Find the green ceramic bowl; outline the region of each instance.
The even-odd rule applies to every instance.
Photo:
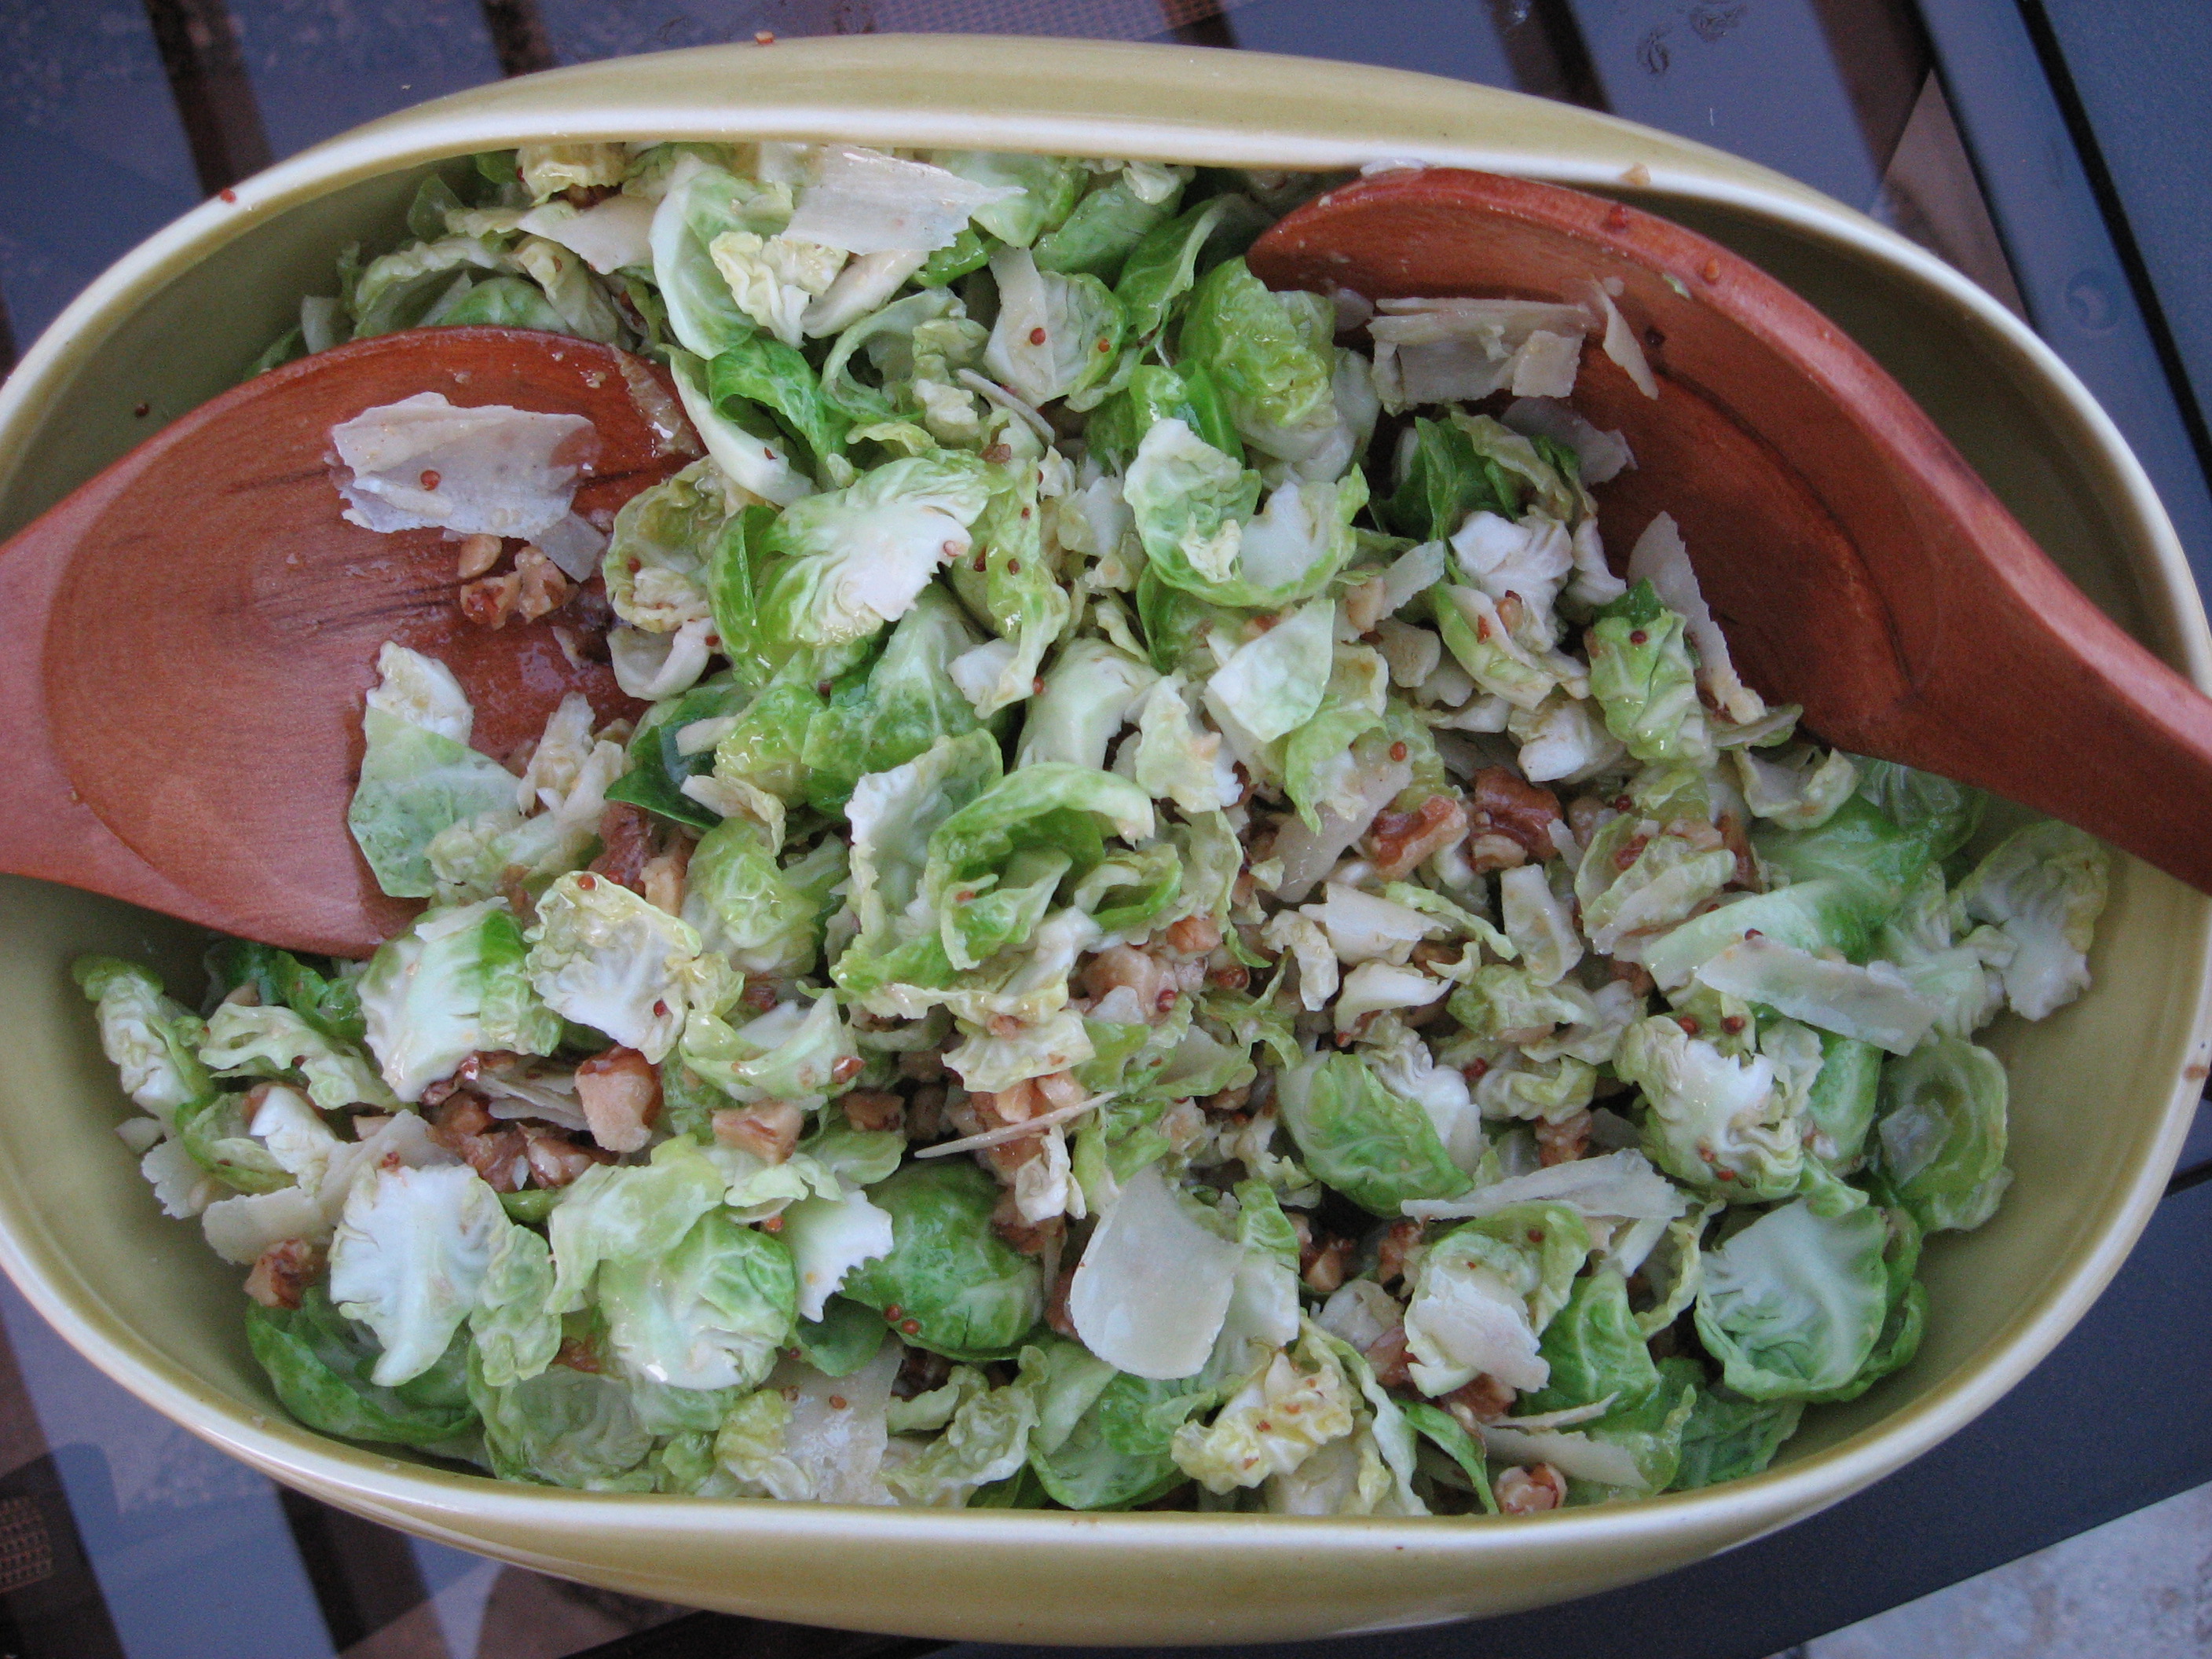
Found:
[[[2124,860],[2093,957],[2094,988],[2044,1024],[2002,1024],[1991,1036],[2012,1069],[2014,1188],[1990,1225],[1929,1246],[1928,1340],[1916,1363],[1850,1405],[1815,1409],[1771,1472],[1710,1491],[1512,1521],[904,1511],[577,1493],[502,1484],[325,1439],[288,1421],[245,1347],[237,1275],[156,1208],[110,1127],[125,1109],[66,963],[93,949],[149,958],[189,988],[203,940],[182,924],[53,885],[0,880],[0,1264],[72,1344],[149,1405],[276,1479],[375,1520],[535,1568],[651,1597],[805,1623],[998,1640],[1152,1644],[1307,1637],[1524,1608],[1655,1575],[1789,1523],[1882,1477],[1967,1422],[2046,1354],[2109,1279],[2160,1196],[2201,1087],[2211,901]],[[1946,266],[1868,220],[1778,176],[1697,145],[1579,110],[1424,76],[1239,53],[1032,40],[878,37],[713,49],[606,63],[492,86],[376,123],[295,158],[196,210],[125,258],[62,316],[0,392],[0,532],[11,532],[169,418],[229,385],[351,239],[393,238],[416,180],[435,161],[530,139],[775,136],[1331,168],[1400,157],[1527,174],[1609,192],[1671,216],[1740,251],[1821,307],[1903,382],[2055,559],[2143,643],[2201,684],[2212,684],[2212,640],[2175,539],[2138,465],[2080,384],[2016,320]]]

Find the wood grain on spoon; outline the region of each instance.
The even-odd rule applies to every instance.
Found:
[[[380,535],[345,521],[330,469],[330,428],[368,409],[430,391],[460,406],[501,404],[591,418],[599,445],[574,503],[581,513],[614,507],[684,463],[664,424],[673,398],[649,367],[611,348],[556,335],[454,327],[375,337],[291,363],[242,385],[167,427],[0,548],[0,868],[101,891],[247,938],[338,955],[365,955],[420,908],[380,892],[344,823],[362,755],[361,711],[381,643],[394,639],[453,665],[478,710],[472,743],[497,757],[532,739],[566,692],[583,690],[603,718],[638,712],[603,663],[571,661],[556,632],[565,615],[489,631],[459,617],[454,545],[432,529]]]
[[[2075,824],[2192,884],[2212,892],[2212,702],[2122,631],[2063,575],[1894,380],[1815,310],[1745,260],[1669,222],[1574,190],[1465,170],[1388,173],[1320,197],[1266,232],[1249,252],[1250,268],[1275,289],[1349,289],[1371,298],[1476,295],[1564,300],[1590,278],[1619,280],[1620,308],[1642,337],[1662,392],[1649,400],[1594,348],[1587,349],[1573,402],[1589,420],[1626,434],[1638,466],[1596,490],[1607,544],[1619,558],[1658,511],[1672,512],[1746,679],[1771,699],[1803,704],[1807,726],[1831,744],[1960,779]]]

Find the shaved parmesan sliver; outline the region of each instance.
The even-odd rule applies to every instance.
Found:
[[[457,533],[533,538],[568,517],[575,483],[596,450],[596,428],[583,416],[537,412],[501,405],[456,408],[438,392],[425,392],[389,405],[374,407],[331,428],[331,438],[341,466],[337,476],[349,520],[378,532],[436,527]]]
[[[1644,1491],[1648,1484],[1627,1448],[1589,1438],[1587,1433],[1574,1431],[1525,1432],[1492,1425],[1481,1425],[1481,1433],[1486,1452],[1498,1460],[1525,1467],[1547,1462],[1568,1477],[1607,1486]]]
[[[1894,965],[1881,962],[1863,967],[1820,957],[1761,935],[1741,939],[1699,967],[1693,976],[1717,992],[1770,1006],[1789,1018],[1901,1054],[1912,1051],[1929,1033],[1940,1012],[1937,1002],[1916,992]]]
[[[605,275],[628,266],[650,266],[652,259],[648,234],[657,204],[637,197],[616,195],[580,212],[568,210],[564,204],[547,204],[523,216],[519,228],[561,245],[580,256],[594,271]]]
[[[1681,1191],[1659,1174],[1639,1151],[1621,1150],[1602,1157],[1583,1158],[1498,1181],[1453,1200],[1407,1201],[1402,1209],[1407,1216],[1425,1220],[1483,1217],[1521,1202],[1559,1202],[1586,1217],[1632,1219],[1672,1218],[1686,1212],[1690,1204]]]
[[[803,187],[785,235],[858,254],[939,249],[952,242],[976,209],[1022,194],[1019,187],[984,185],[929,164],[902,160],[870,149],[835,145],[821,152],[812,182]]]
[[[1644,531],[1629,556],[1626,579],[1632,583],[1649,580],[1662,604],[1684,617],[1686,631],[1701,659],[1698,674],[1716,702],[1738,726],[1762,718],[1768,712],[1763,698],[1743,684],[1735,671],[1727,642],[1703,596],[1679,528],[1670,514],[1661,513]]]
[[[1591,281],[1583,287],[1583,297],[1605,321],[1601,349],[1620,368],[1645,397],[1656,399],[1659,395],[1658,386],[1643,349],[1632,329],[1604,286]]]
[[[1244,1251],[1212,1231],[1189,1213],[1169,1190],[1156,1165],[1148,1165],[1128,1180],[1099,1224],[1073,1276],[1066,1306],[1078,1335],[1093,1353],[1123,1370],[1150,1379],[1179,1378],[1197,1373],[1211,1352],[1225,1316]]]

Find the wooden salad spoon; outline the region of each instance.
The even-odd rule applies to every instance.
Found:
[[[1595,426],[1625,434],[1637,465],[1595,489],[1605,540],[1617,563],[1658,512],[1672,513],[1743,678],[1772,701],[1802,703],[1806,727],[1830,744],[1954,778],[2079,826],[2204,891],[2212,891],[2212,702],[2123,631],[2062,574],[1899,384],[1812,307],[1741,258],[1667,220],[1568,188],[1471,171],[1425,168],[1383,173],[1324,194],[1269,228],[1248,254],[1252,270],[1274,289],[1349,289],[1370,299],[1471,296],[1576,300],[1591,279],[1619,279],[1618,307],[1642,339],[1660,394],[1649,399],[1596,348],[1586,349],[1572,402]]]
[[[455,546],[434,529],[379,534],[346,521],[331,473],[331,428],[368,409],[435,392],[459,407],[499,404],[590,418],[599,438],[574,500],[587,517],[615,507],[691,459],[672,391],[653,367],[612,348],[560,336],[482,326],[409,331],[348,343],[259,375],[176,420],[0,546],[0,869],[98,891],[237,935],[316,952],[364,957],[420,908],[380,892],[349,836],[345,817],[362,754],[362,712],[380,645],[392,639],[451,665],[476,706],[473,745],[497,757],[534,738],[568,691],[584,690],[602,718],[639,713],[602,661],[572,660],[561,635],[579,619],[564,612],[492,631],[460,616]]]

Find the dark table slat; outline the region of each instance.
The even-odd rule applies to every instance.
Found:
[[[1891,40],[1882,23],[1892,9],[1832,0],[1764,0],[1756,6],[1712,0],[1570,0],[1606,102],[1613,112],[1761,162],[1863,210],[1872,204],[1920,76],[1911,70],[1894,79],[1909,90],[1902,106],[1879,118],[1886,131],[1867,131],[1851,76],[1826,27],[1824,10],[1838,14],[1846,27],[1838,33],[1857,50],[1880,48]],[[1908,39],[1897,48],[1911,57],[1916,45]]]
[[[1947,89],[2035,329],[2088,386],[2125,435],[2157,488],[2187,553],[2200,589],[2212,587],[2212,491],[2129,277],[2022,15],[2009,0],[1918,0]],[[2193,95],[2201,112],[2204,85],[2162,84],[2163,72],[2143,69],[2142,97],[2163,96],[2185,109]],[[2170,164],[2188,167],[2191,158],[2178,153]]]
[[[2045,23],[2090,134],[2092,176],[2124,216],[2127,239],[2156,300],[2184,382],[2201,460],[2212,466],[2205,422],[2212,410],[2212,174],[2200,163],[2212,133],[2212,6],[2201,0],[2027,0],[2030,21]]]
[[[107,264],[201,199],[190,149],[173,104],[153,32],[137,0],[15,0],[0,9],[0,293],[6,333],[20,351]]]
[[[228,0],[237,27],[239,52],[273,155],[281,158],[388,112],[501,78],[502,70],[483,9],[474,0]]]

